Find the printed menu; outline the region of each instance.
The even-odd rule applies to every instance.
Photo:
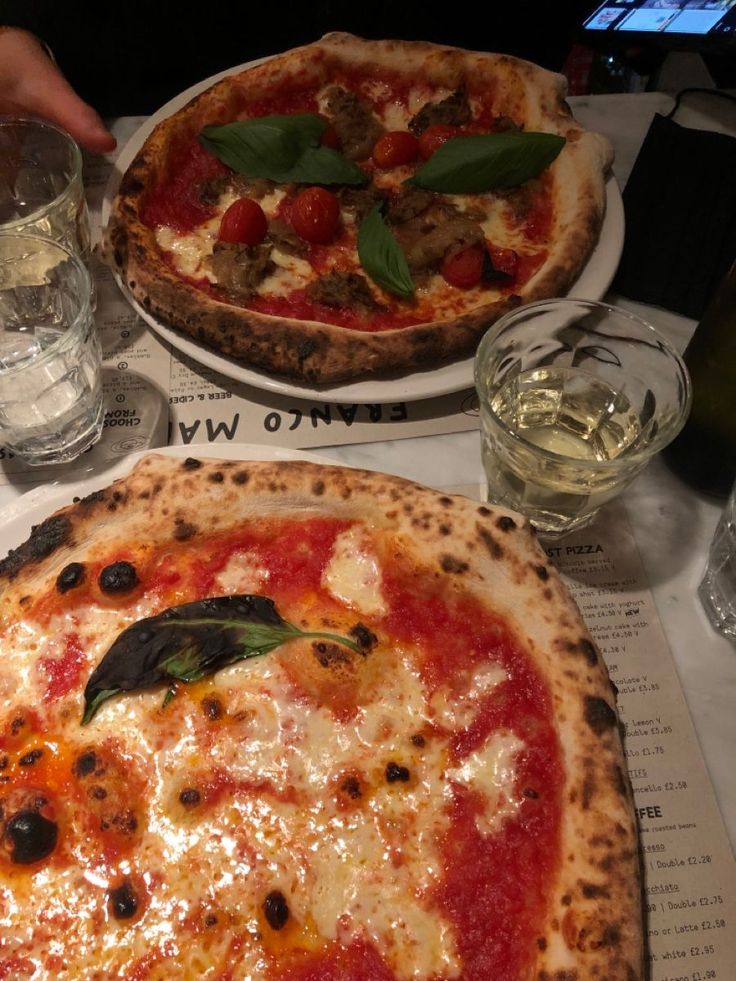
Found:
[[[650,981],[732,981],[736,974],[736,865],[673,661],[622,502],[614,502],[603,509],[592,526],[545,545],[547,554],[561,573],[605,659],[618,692],[618,705],[624,731],[624,743],[639,827],[644,891],[645,932]],[[480,498],[477,486],[451,489]]]

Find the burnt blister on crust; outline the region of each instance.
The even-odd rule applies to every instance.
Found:
[[[584,699],[584,717],[586,722],[592,731],[598,736],[611,729],[615,729],[617,722],[617,717],[615,712],[611,706],[602,698],[594,696],[586,695]]]
[[[40,524],[33,527],[29,539],[15,549],[10,551],[6,557],[0,561],[0,577],[6,577],[11,580],[26,566],[49,556],[59,547],[69,542],[72,531],[72,523],[66,515],[56,515],[47,519]]]

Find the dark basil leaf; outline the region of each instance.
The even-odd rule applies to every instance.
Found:
[[[406,258],[397,241],[385,223],[379,207],[375,207],[362,222],[359,229],[357,243],[358,256],[363,267],[370,278],[380,286],[390,292],[405,298],[413,296],[415,288],[410,273]]]
[[[369,175],[357,165],[331,148],[322,146],[318,147],[306,147],[291,168],[273,179],[280,183],[299,183],[328,185],[341,184],[356,186],[365,185],[369,180]]]
[[[482,193],[493,190],[514,187],[539,174],[557,157],[566,142],[564,138],[554,134],[519,131],[456,137],[443,143],[409,180],[409,184],[444,193]]]
[[[290,116],[276,115],[241,121],[226,125],[205,127],[200,135],[200,143],[235,171],[250,177],[268,178],[279,183],[342,184],[363,185],[369,178],[361,168],[332,149],[319,145],[321,135],[327,125],[326,121],[313,114],[299,114]]]
[[[352,640],[325,632],[306,632],[283,620],[269,598],[255,595],[233,595],[193,602],[165,610],[156,616],[142,619],[122,632],[109,649],[91,676],[84,692],[85,704],[82,724],[89,723],[102,703],[117,693],[147,688],[165,681],[193,682],[239,660],[266,654],[288,640],[297,637],[317,637],[335,641],[361,654],[359,646]],[[164,705],[172,698],[170,687]]]

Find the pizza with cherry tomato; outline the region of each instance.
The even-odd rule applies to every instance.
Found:
[[[564,102],[565,79],[520,59],[417,42],[367,41],[345,34],[333,34],[220,81],[156,127],[125,174],[112,213],[109,238],[112,256],[129,290],[156,318],[215,350],[256,368],[309,383],[330,383],[393,371],[408,372],[472,353],[490,322],[520,303],[566,293],[596,244],[605,208],[604,184],[612,153],[609,141],[578,126]]]
[[[612,687],[599,652],[530,526],[517,515],[380,474],[298,462],[257,463],[150,456],[125,478],[48,517],[0,565],[0,978],[16,981],[317,981],[642,981],[642,932],[635,821]]]

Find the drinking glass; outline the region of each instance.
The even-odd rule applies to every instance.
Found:
[[[20,117],[0,116],[0,232],[38,234],[59,242],[86,260],[89,256],[90,244],[89,219],[82,181],[82,157],[78,146],[69,134],[50,123]]]
[[[480,403],[482,454],[490,499],[525,515],[546,537],[557,537],[590,522],[601,505],[618,495],[657,452],[673,439],[685,423],[691,400],[690,381],[682,359],[651,325],[624,310],[603,303],[568,298],[547,300],[523,306],[503,317],[482,339],[475,361],[475,381]]]
[[[58,242],[38,236],[0,233],[0,442],[33,465],[65,462],[77,457],[100,436],[103,420],[100,347],[91,310],[91,285],[89,273],[80,258]]]
[[[732,640],[736,641],[736,484],[735,484],[718,524],[710,547],[708,559],[703,579],[699,587],[699,595],[706,613],[713,627]]]

